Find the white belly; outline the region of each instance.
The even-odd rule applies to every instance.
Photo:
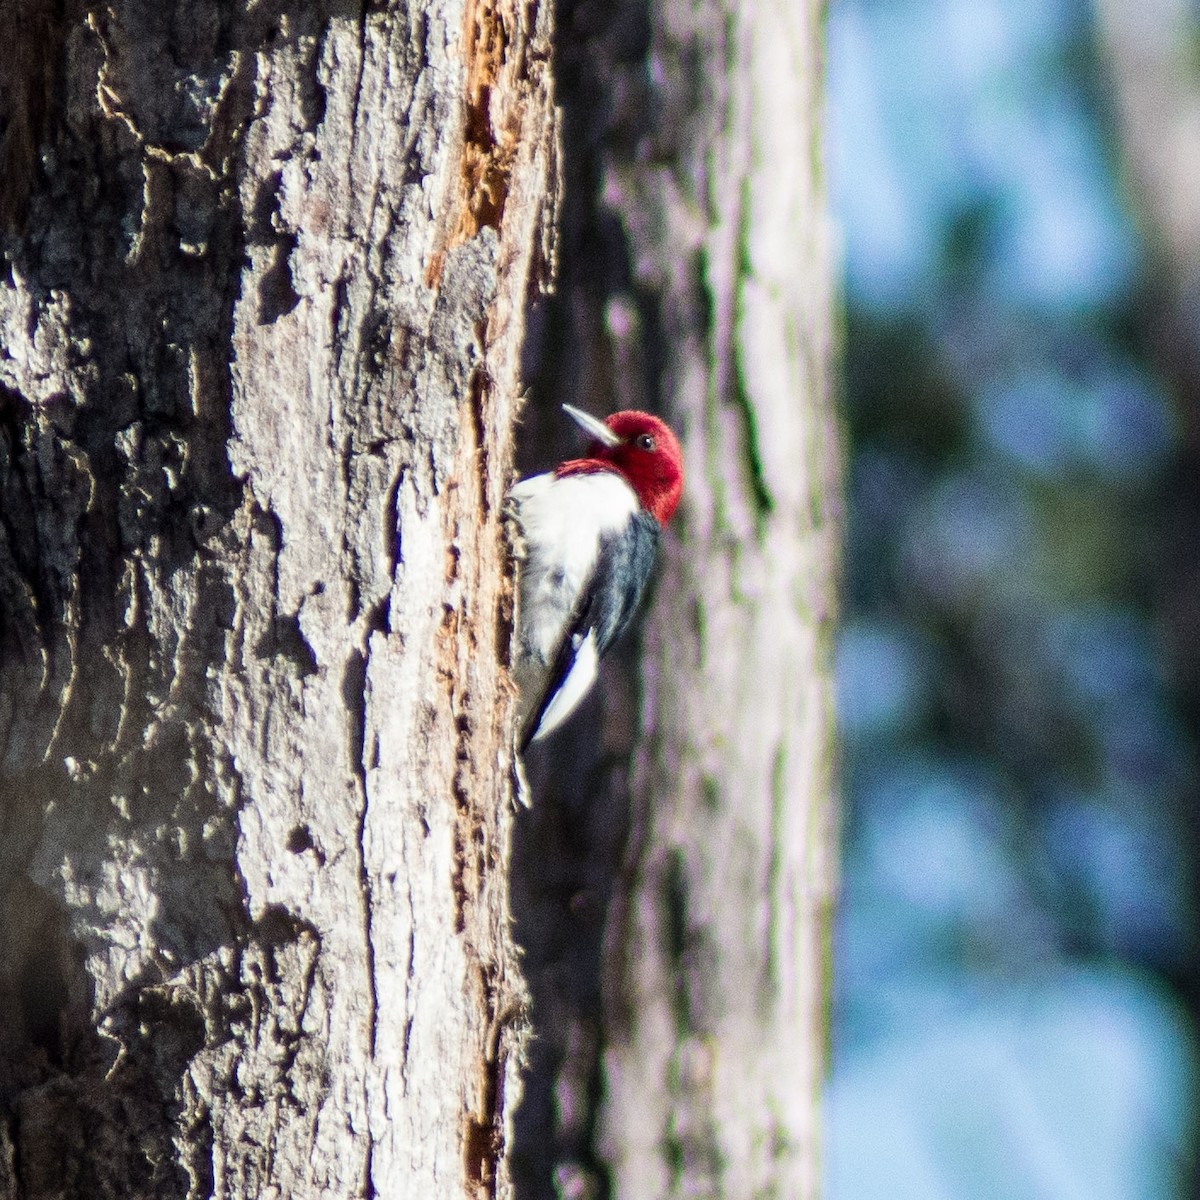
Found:
[[[630,484],[612,471],[558,478],[548,473],[520,481],[509,492],[526,541],[526,557],[521,565],[518,637],[520,654],[548,666],[556,654],[564,630],[595,565],[601,537],[623,530],[639,506]]]

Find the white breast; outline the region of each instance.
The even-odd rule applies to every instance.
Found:
[[[581,592],[590,577],[598,555],[601,536],[622,530],[638,509],[637,496],[622,476],[607,471],[557,478],[547,473],[518,482],[509,493],[526,540],[526,556],[520,571],[520,620],[518,634],[521,653],[549,665]]]

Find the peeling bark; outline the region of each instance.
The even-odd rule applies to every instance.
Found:
[[[548,5],[472,0],[413,6],[217,2],[84,8],[20,0],[53,37],[33,51],[25,38],[0,72],[5,181],[0,299],[0,681],[0,998],[11,1017],[0,1030],[0,1197],[501,1196],[511,1192],[504,1160],[524,1035],[524,991],[506,926],[512,700],[505,676],[512,594],[500,529],[527,295],[550,271],[556,125],[550,98]]]

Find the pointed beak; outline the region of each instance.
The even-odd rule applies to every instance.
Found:
[[[562,408],[573,420],[593,438],[607,447],[614,447],[620,444],[621,439],[601,421],[587,413],[569,404],[563,404]]]

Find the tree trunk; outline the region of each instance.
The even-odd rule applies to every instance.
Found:
[[[642,739],[634,770],[633,887],[627,909],[613,927],[612,1019],[606,1056],[605,1141],[610,1148],[616,1196],[811,1197],[818,1191],[815,1103],[821,1085],[827,920],[832,888],[830,686],[837,445],[830,403],[830,286],[819,174],[820,7],[815,4],[662,1],[657,7],[652,58],[663,70],[655,166],[620,170],[609,190],[621,198],[639,284],[655,296],[665,350],[660,379],[666,408],[685,433],[688,483],[678,537],[671,544],[646,642]]]
[[[1171,392],[1176,420],[1177,449],[1169,469],[1157,481],[1151,601],[1154,605],[1176,711],[1180,713],[1194,747],[1200,740],[1200,547],[1195,531],[1200,527],[1200,223],[1200,197],[1195,182],[1200,165],[1200,71],[1191,52],[1200,28],[1195,7],[1180,4],[1133,6],[1102,0],[1097,7],[1098,31],[1111,75],[1116,145],[1124,166],[1132,206],[1151,263],[1132,307],[1145,351],[1159,380]],[[1194,789],[1185,784],[1171,808],[1184,862],[1195,863],[1200,855],[1200,822]],[[1200,963],[1188,955],[1164,972],[1181,998],[1194,1028],[1200,1023]],[[1191,911],[1200,906],[1200,878],[1193,868],[1188,884]],[[1190,1194],[1200,1193],[1200,1164],[1189,1163]],[[1193,1136],[1200,1131],[1200,1113],[1192,1113]]]
[[[555,132],[548,73],[549,5],[498,0],[435,0],[431,5],[234,3],[72,5],[50,0],[10,0],[0,13],[0,215],[4,268],[0,278],[0,856],[0,1197],[483,1197],[511,1192],[503,1162],[522,1038],[523,993],[506,927],[512,704],[505,672],[512,592],[500,531],[527,293],[547,275]]]
[[[683,436],[687,483],[643,634],[640,701],[610,672],[587,712],[529,763],[536,805],[519,830],[515,892],[538,1029],[526,1102],[518,1115],[517,1170],[528,1195],[653,1200],[674,1196],[811,1198],[818,1189],[817,1100],[823,1073],[828,920],[833,884],[830,651],[837,535],[839,448],[831,401],[831,285],[820,166],[820,5],[616,0],[602,12],[586,0],[567,0],[560,9],[557,78],[566,113],[562,302],[549,315],[540,392],[601,412],[628,406],[659,410]],[[600,933],[608,909],[601,1015]]]

